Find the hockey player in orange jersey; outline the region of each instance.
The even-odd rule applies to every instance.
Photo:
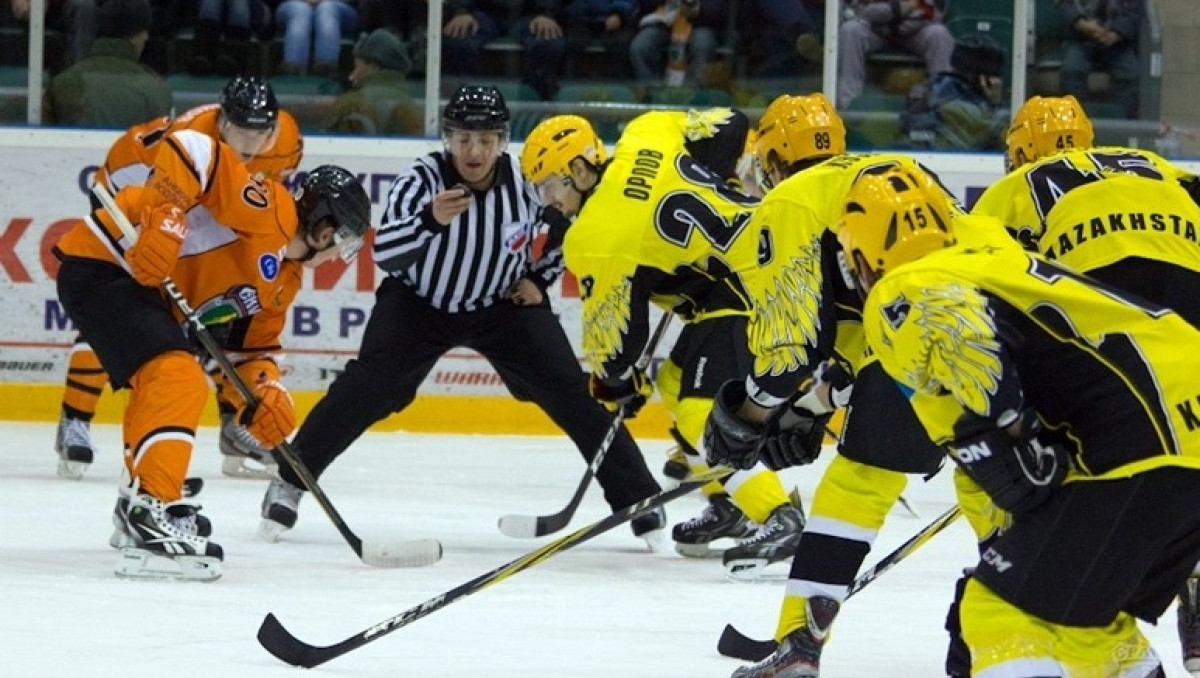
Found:
[[[270,84],[262,80],[237,76],[225,86],[219,103],[194,108],[177,117],[163,117],[129,128],[111,147],[101,168],[97,171],[96,180],[114,193],[129,186],[139,186],[145,183],[161,140],[172,131],[191,129],[230,144],[255,178],[285,181],[295,172],[303,154],[303,143],[298,126],[293,117],[279,108]],[[89,345],[77,336],[71,350],[55,447],[59,458],[58,476],[69,479],[79,480],[95,456],[89,428],[101,393],[109,378]],[[274,465],[268,450],[259,447],[233,419],[232,407],[218,394],[221,417],[220,450],[224,456],[222,470],[227,475],[245,477],[271,476]]]
[[[133,578],[155,576],[208,580],[220,577],[221,548],[207,539],[212,527],[181,494],[208,385],[185,331],[181,314],[166,299],[160,285],[169,276],[207,325],[229,327],[223,348],[241,377],[252,389],[259,405],[252,410],[228,387],[240,421],[261,446],[273,449],[292,432],[296,421],[290,396],[280,382],[276,357],[288,307],[297,292],[302,269],[339,255],[348,260],[356,254],[370,221],[370,201],[354,176],[340,167],[322,166],[307,174],[293,198],[281,183],[253,178],[231,146],[194,129],[168,133],[162,140],[146,184],[122,189],[116,196],[117,205],[139,228],[135,244],[125,238],[107,211],[100,208],[74,226],[54,248],[62,263],[57,280],[59,299],[117,388],[131,388],[123,429],[126,465],[132,483],[119,493],[115,514],[119,544],[127,544],[116,573]],[[150,556],[165,556],[175,567],[165,571],[150,566]]]

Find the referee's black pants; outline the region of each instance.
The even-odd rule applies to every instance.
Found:
[[[514,396],[535,402],[571,439],[588,461],[593,457],[614,417],[589,395],[585,375],[558,320],[546,302],[537,306],[516,306],[504,300],[478,312],[448,313],[435,309],[397,278],[387,277],[376,292],[376,302],[364,332],[358,358],[351,360],[302,424],[293,441],[300,457],[316,478],[372,424],[408,406],[439,357],[454,347],[466,347],[486,357]],[[616,510],[661,491],[627,429],[622,424],[596,476],[612,509]],[[280,476],[297,487],[303,485],[289,466],[280,464]]]

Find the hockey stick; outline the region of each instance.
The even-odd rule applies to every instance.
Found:
[[[717,467],[683,482],[680,486],[649,497],[513,560],[450,590],[446,591],[337,643],[327,646],[314,646],[297,639],[279,621],[273,613],[264,618],[257,635],[258,642],[270,653],[286,663],[307,668],[312,668],[356,649],[466,597],[545,561],[551,557],[622,525],[637,516],[683,496],[709,482],[720,479],[731,473],[730,469]]]
[[[565,507],[554,514],[539,516],[513,514],[502,516],[497,523],[501,533],[512,538],[535,538],[558,532],[567,526],[574,516],[583,499],[592,480],[605,458],[619,430],[624,418],[623,406],[615,415],[592,460],[589,464],[573,495]],[[656,348],[670,323],[673,313],[666,312],[661,316],[653,333],[635,364],[636,369],[644,371],[652,359]]]
[[[285,440],[276,449],[293,469],[362,562],[375,567],[411,567],[429,565],[440,559],[442,552],[441,544],[435,540],[424,539],[388,544],[364,543],[347,525],[289,443]],[[203,347],[217,363],[251,409],[257,407],[258,402],[250,387],[246,384],[179,289],[169,277],[163,281],[163,288],[187,321]],[[92,191],[128,240],[133,244],[137,239],[137,231],[103,184],[96,182]]]
[[[961,515],[960,507],[955,505],[855,579],[848,588],[845,600],[851,597],[933,538]],[[718,643],[718,651],[721,655],[754,662],[762,661],[776,650],[778,645],[775,640],[756,640],[743,634],[730,624],[726,624]]]

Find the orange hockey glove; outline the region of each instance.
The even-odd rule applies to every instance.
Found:
[[[141,229],[138,240],[125,253],[125,257],[130,267],[132,275],[140,284],[150,287],[158,287],[168,277],[178,258],[180,249],[187,232],[187,225],[184,212],[178,207],[170,204],[163,204],[156,207],[148,207],[143,210],[140,221]]]
[[[258,402],[257,408],[250,412],[244,405],[239,411],[238,419],[251,435],[265,447],[274,448],[284,441],[296,429],[296,422],[293,401],[287,389],[278,381],[269,378],[263,373],[253,387],[253,392]]]

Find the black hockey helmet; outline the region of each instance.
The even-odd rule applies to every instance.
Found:
[[[503,95],[496,87],[489,85],[463,85],[451,96],[443,112],[443,132],[456,129],[464,130],[501,131],[507,139],[511,116]]]
[[[308,235],[318,228],[326,217],[334,222],[334,245],[338,248],[341,258],[347,262],[353,260],[362,245],[363,238],[370,226],[370,202],[365,190],[353,174],[343,168],[332,165],[322,165],[310,171],[299,184],[295,194],[297,212],[302,233]]]
[[[274,127],[278,118],[279,106],[273,89],[267,81],[257,77],[246,77],[239,75],[232,78],[223,90],[220,99],[220,107],[225,120],[240,128],[258,130],[268,130]]]

